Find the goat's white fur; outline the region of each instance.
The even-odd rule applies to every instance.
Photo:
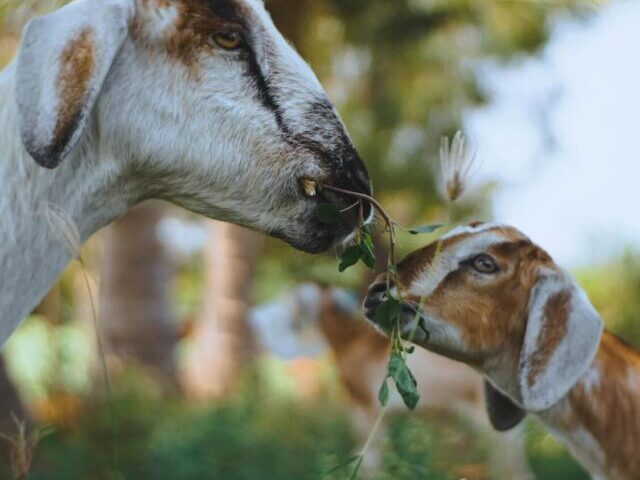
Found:
[[[244,225],[282,238],[297,247],[311,251],[325,249],[348,232],[319,224],[313,213],[315,202],[302,196],[298,182],[303,176],[316,179],[357,178],[361,184],[367,177],[339,119],[310,68],[278,32],[260,0],[238,0],[249,13],[256,61],[268,83],[287,132],[323,148],[323,156],[301,142],[287,141],[275,114],[262,100],[246,66],[235,53],[212,49],[194,51],[197,75],[165,50],[163,36],[170,35],[177,9],[174,3],[134,0],[75,0],[59,11],[32,21],[25,31],[18,59],[0,74],[0,346],[45,293],[71,258],[67,247],[58,242],[41,214],[46,205],[55,205],[77,225],[82,242],[138,202],[149,197],[164,198],[199,214]],[[39,167],[27,151],[36,156],[50,146],[60,115],[60,60],[66,47],[88,28],[94,65],[72,133],[49,166],[60,165],[52,171]],[[129,32],[135,18],[140,38],[136,39]],[[321,103],[321,116],[311,107]]]

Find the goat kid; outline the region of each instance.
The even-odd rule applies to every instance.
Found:
[[[455,229],[441,239],[440,253],[436,242],[409,255],[398,266],[398,283],[390,292],[395,296],[401,290],[406,309],[401,321],[403,335],[409,336],[415,331],[415,343],[433,352],[467,363],[484,374],[487,380],[487,408],[491,421],[498,430],[506,430],[519,423],[528,411],[532,413],[557,436],[596,479],[621,480],[637,480],[640,474],[640,354],[603,328],[603,323],[583,291],[569,274],[558,267],[547,253],[513,227],[476,223]],[[365,302],[366,315],[373,323],[375,309],[386,299],[386,275],[382,275],[371,287]],[[415,326],[416,311],[425,320],[429,335]]]
[[[370,194],[370,179],[339,117],[310,68],[278,32],[260,0],[75,0],[53,13],[32,20],[24,30],[18,56],[0,75],[0,346],[46,292],[73,255],[42,216],[48,206],[65,213],[78,228],[81,242],[145,198],[160,198],[212,218],[233,222],[272,235],[308,252],[324,251],[351,233],[357,224],[358,212],[348,212],[346,223],[330,226],[322,223],[313,215],[320,195],[344,207],[350,200],[310,190],[308,179]]]

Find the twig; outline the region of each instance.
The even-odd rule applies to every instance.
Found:
[[[373,197],[363,193],[347,190],[324,183],[323,188],[332,191],[364,200],[371,204],[380,214],[386,223],[390,238],[390,244],[388,262],[388,266],[395,265],[395,258],[396,236],[395,227],[400,226],[398,222],[395,221],[378,201]],[[395,270],[393,273],[394,277],[396,276]]]
[[[117,431],[115,410],[110,379],[106,360],[106,356],[99,325],[97,309],[87,267],[82,256],[80,254],[77,259],[81,267],[82,274],[89,298],[98,351],[103,378],[107,394],[111,421],[112,449],[112,472],[115,479],[118,473]]]

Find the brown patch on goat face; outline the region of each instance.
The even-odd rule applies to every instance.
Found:
[[[537,343],[537,348],[530,361],[531,366],[527,376],[527,383],[531,387],[547,366],[554,352],[560,344],[567,334],[568,322],[570,311],[570,306],[571,292],[567,289],[556,293],[549,298],[545,306],[543,324]]]
[[[462,234],[440,241],[436,241],[407,255],[397,266],[398,271],[398,275],[401,285],[404,290],[409,290],[412,283],[422,274],[430,268],[437,251],[441,253],[470,237],[474,234]]]
[[[411,253],[398,264],[398,269],[401,285],[405,290],[408,290],[412,282],[429,269],[437,251],[443,255],[447,250],[464,241],[477,235],[484,235],[488,233],[494,233],[504,237],[505,244],[515,244],[517,249],[524,245],[528,246],[532,246],[531,242],[518,231],[509,227],[497,226],[478,233],[464,233],[442,240],[435,241],[428,245]],[[475,228],[485,224],[482,222],[471,222],[468,227]]]
[[[54,133],[54,144],[63,145],[67,143],[80,116],[89,91],[91,78],[94,72],[95,63],[94,54],[94,32],[90,29],[85,29],[75,38],[69,42],[62,52],[60,59],[60,69],[57,80],[58,111]]]
[[[192,74],[196,74],[198,70],[198,60],[203,53],[213,54],[218,50],[213,40],[216,34],[234,31],[248,38],[248,20],[253,16],[253,11],[240,0],[177,0],[171,3],[164,0],[143,0],[144,13],[131,24],[131,36],[139,43],[144,43],[157,49],[159,46],[166,54],[187,66]],[[156,29],[145,23],[157,21],[157,17],[162,16],[157,12],[165,9],[174,9],[175,19],[172,25],[167,25],[160,35],[150,39],[146,29],[157,33]]]
[[[501,269],[495,276],[488,275],[481,278],[467,265],[462,264],[448,274],[425,301],[425,309],[438,318],[454,326],[461,335],[467,350],[463,352],[440,352],[463,361],[479,364],[498,352],[509,352],[517,358],[523,343],[530,292],[537,280],[537,273],[542,265],[553,266],[550,257],[517,230],[506,227],[497,227],[477,233],[466,233],[443,240],[440,255],[446,255],[449,248],[477,235],[496,234],[505,240],[487,248],[486,253],[492,256]],[[404,290],[411,291],[419,298],[420,292],[412,288],[412,283],[429,268],[435,254],[435,243],[410,255],[398,265],[400,281]]]
[[[597,370],[598,381],[580,382],[570,390],[567,399],[569,408],[565,408],[560,423],[564,430],[570,432],[582,428],[586,430],[598,444],[604,455],[607,478],[617,478],[623,480],[635,479],[640,469],[640,460],[637,454],[637,449],[640,444],[640,380],[640,354],[614,335],[604,331],[597,355],[591,368]]]

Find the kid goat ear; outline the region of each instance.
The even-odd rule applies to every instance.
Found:
[[[562,270],[541,271],[537,284],[532,291],[529,303],[527,324],[521,354],[518,378],[523,407],[527,410],[535,412],[547,409],[559,401],[579,379],[591,364],[596,354],[603,329],[603,322],[582,289]]]

